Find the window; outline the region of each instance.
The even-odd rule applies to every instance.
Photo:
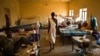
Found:
[[[80,19],[82,22],[86,21],[87,17],[87,8],[84,8],[80,9],[79,15]]]
[[[73,17],[74,15],[74,10],[69,10],[69,16]]]
[[[87,20],[87,8],[83,8],[79,10],[79,17],[77,17],[75,21],[77,21],[75,22],[79,21],[83,22]]]

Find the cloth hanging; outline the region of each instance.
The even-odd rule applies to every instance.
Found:
[[[90,21],[91,21],[91,29],[93,30],[97,30],[97,26],[98,26],[97,22],[97,18],[96,17],[92,17]]]

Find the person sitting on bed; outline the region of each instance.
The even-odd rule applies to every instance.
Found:
[[[36,22],[34,26],[33,25],[33,29],[34,30],[30,31],[30,38],[29,38],[31,42],[35,42],[38,48],[40,47],[39,41],[40,39],[40,27],[39,22]]]
[[[95,39],[96,40],[96,44],[100,45],[100,32],[97,30],[93,30],[92,35]]]
[[[25,32],[25,29],[19,29],[18,35],[19,35],[21,39],[20,40],[20,41],[22,45],[22,47],[27,47],[28,44],[32,45],[31,41],[29,39],[28,32]]]

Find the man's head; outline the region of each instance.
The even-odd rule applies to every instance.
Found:
[[[51,16],[55,16],[57,15],[53,12],[52,11]]]

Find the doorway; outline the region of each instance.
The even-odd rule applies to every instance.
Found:
[[[4,12],[5,18],[6,28],[8,25],[8,28],[11,24],[11,20],[10,9],[8,8],[4,8]]]

